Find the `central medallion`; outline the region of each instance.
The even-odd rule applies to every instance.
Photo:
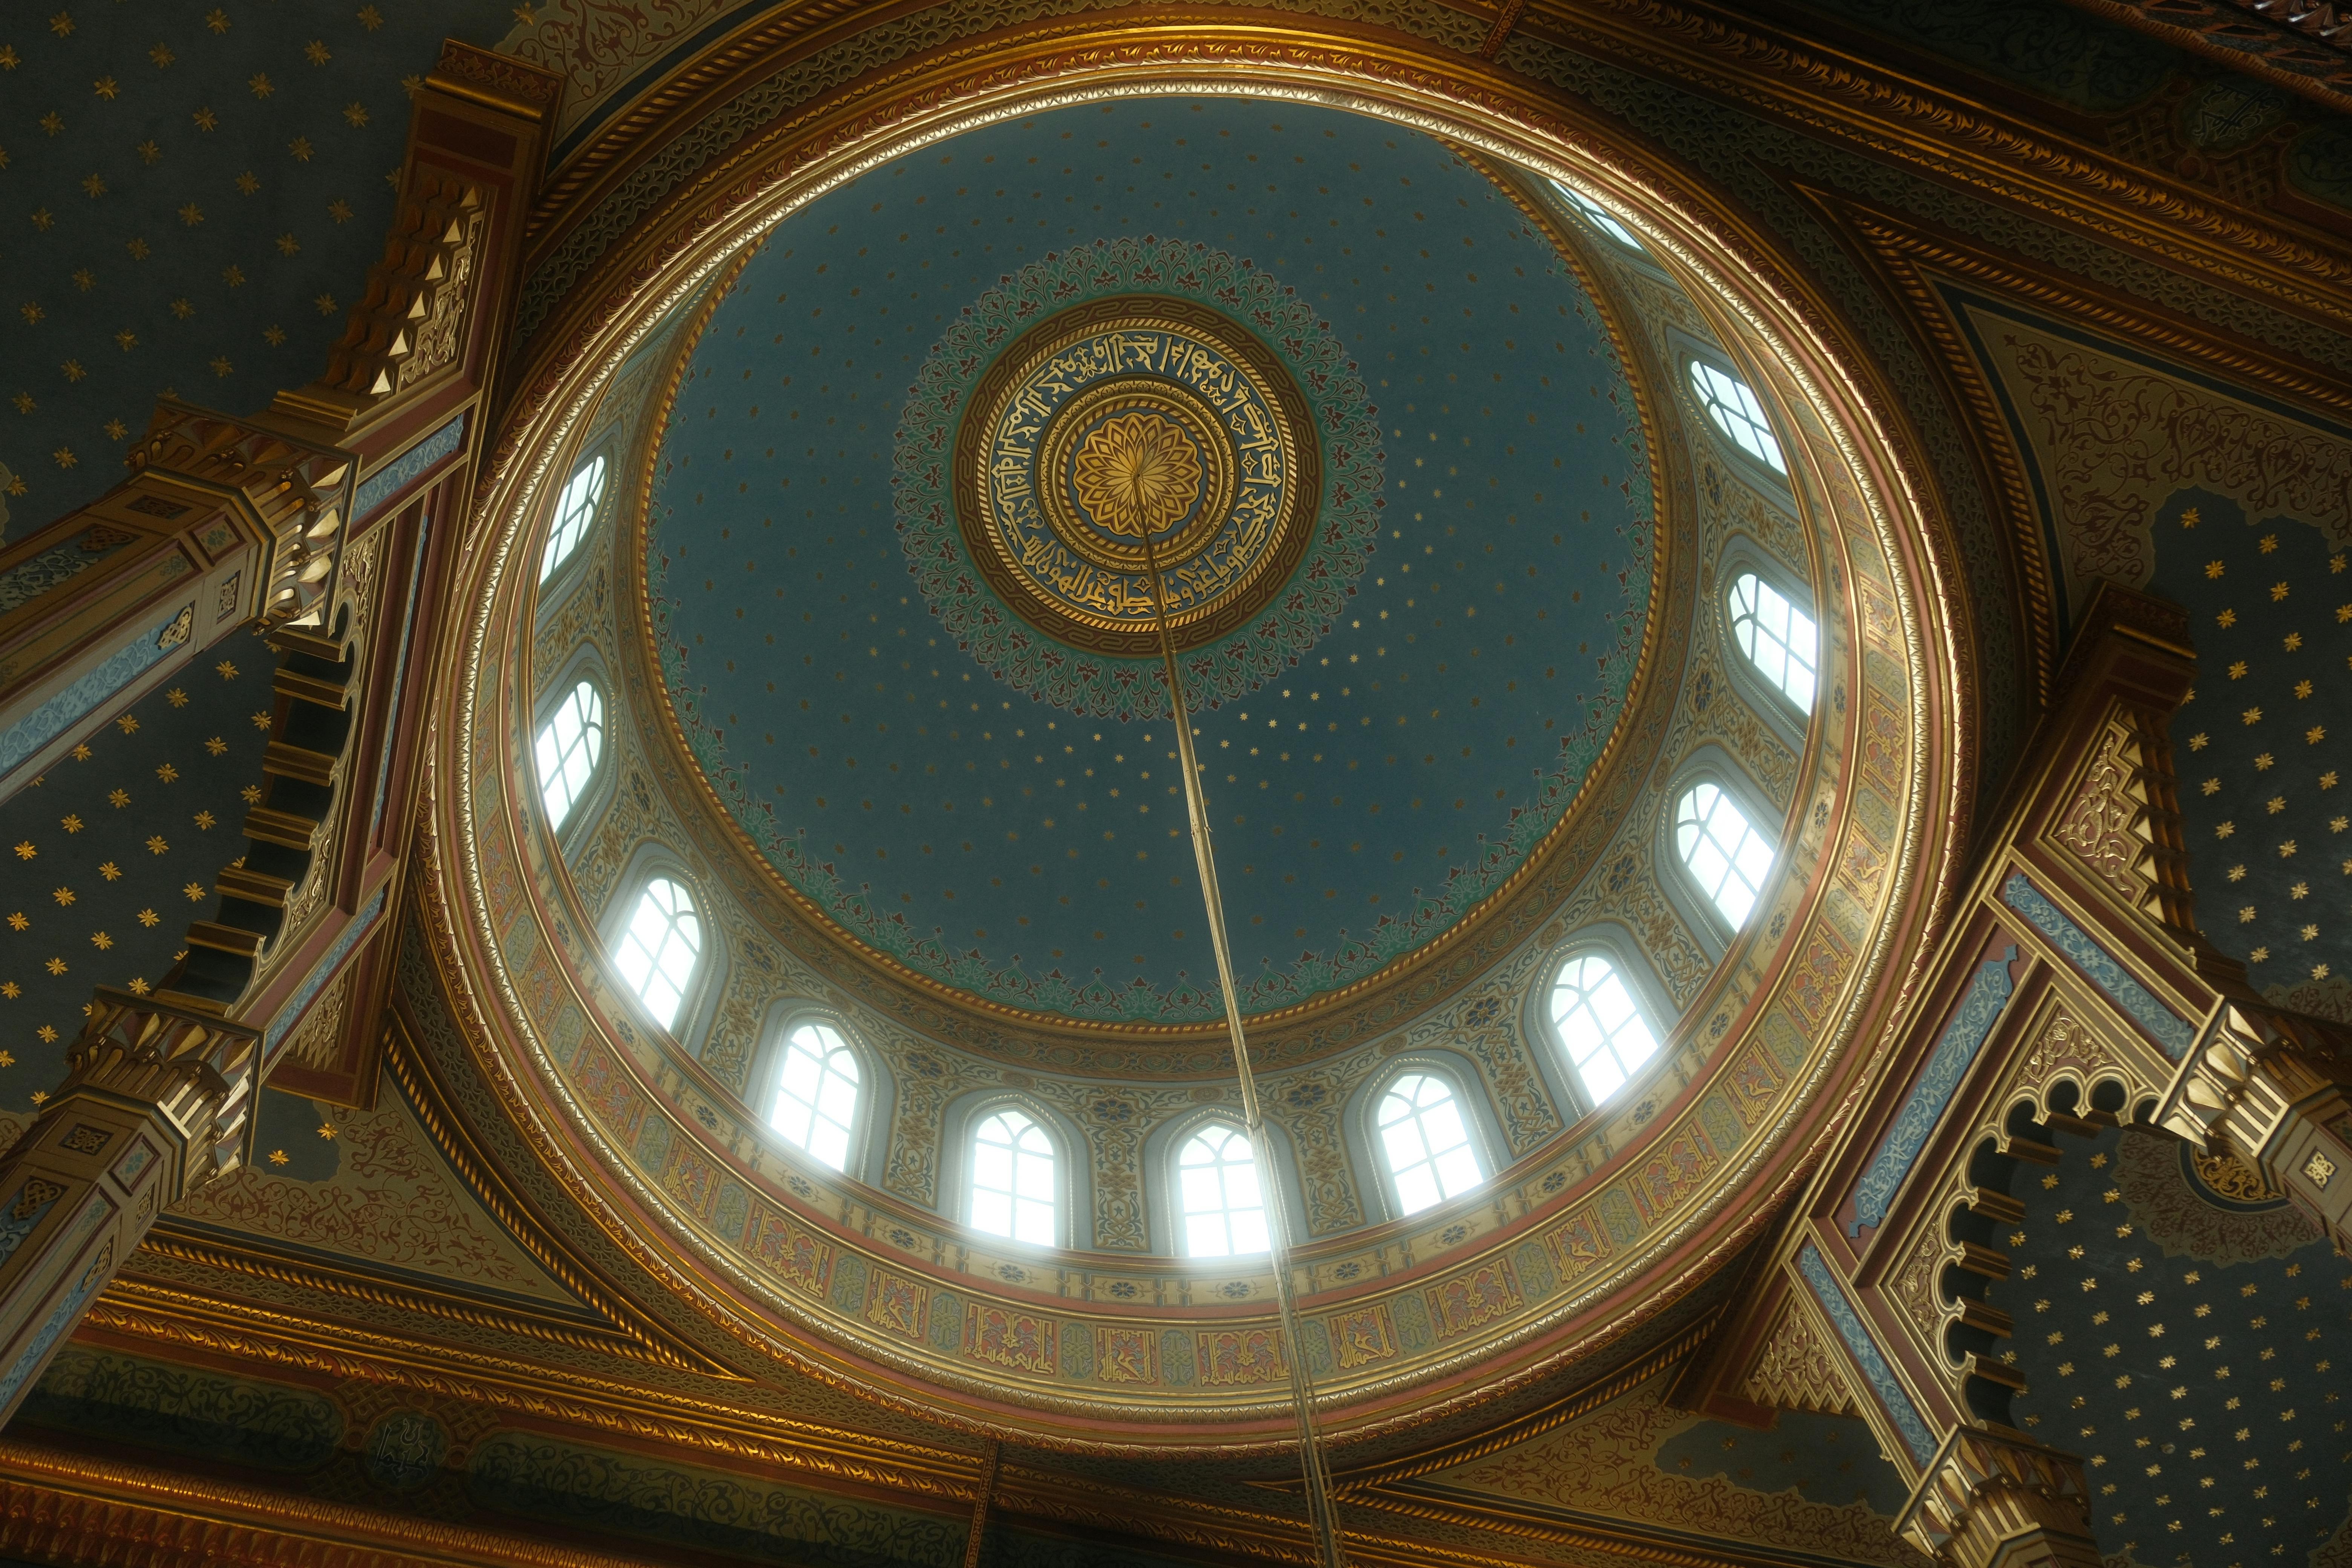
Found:
[[[1321,468],[1307,405],[1278,360],[1246,331],[1205,306],[1160,296],[1100,299],[1056,314],[1020,335],[982,378],[958,431],[955,460],[957,520],[973,561],[1003,599],[1041,631],[1082,649],[1143,658],[1158,649],[1151,565],[1159,566],[1171,633],[1179,649],[1201,646],[1248,624],[1289,577],[1310,541]]]

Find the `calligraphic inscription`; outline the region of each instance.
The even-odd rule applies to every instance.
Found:
[[[1201,1332],[1197,1335],[1201,1381],[1206,1384],[1237,1386],[1274,1384],[1288,1376],[1278,1331],[1267,1327],[1241,1330]]]
[[[1431,1314],[1441,1338],[1452,1338],[1520,1310],[1525,1302],[1507,1258],[1497,1258],[1424,1290]]]
[[[1156,1363],[1157,1338],[1150,1330],[1120,1327],[1098,1326],[1095,1329],[1097,1377],[1105,1382],[1135,1384],[1154,1382],[1157,1378]]]
[[[1347,1370],[1391,1359],[1398,1353],[1398,1339],[1386,1308],[1378,1302],[1361,1309],[1336,1314],[1327,1321],[1339,1367]]]
[[[1192,647],[1244,625],[1282,584],[1300,559],[1312,531],[1320,472],[1311,416],[1282,365],[1245,331],[1202,304],[1177,299],[1129,296],[1094,301],[1057,315],[1016,339],[981,384],[960,427],[956,453],[958,521],[973,560],[1004,600],[1044,632],[1077,647],[1134,657],[1158,653],[1157,615],[1162,610],[1178,647]]]
[[[1017,1371],[1052,1376],[1056,1369],[1055,1348],[1056,1326],[1052,1321],[1013,1312],[1000,1307],[974,1302],[967,1305],[966,1342],[969,1353],[978,1359]]]

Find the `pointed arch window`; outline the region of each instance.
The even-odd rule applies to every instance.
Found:
[[[770,1126],[791,1142],[837,1172],[846,1168],[860,1089],[861,1071],[857,1057],[840,1034],[827,1024],[802,1023],[786,1034],[778,1069],[777,1089],[769,1117]]]
[[[1444,1079],[1430,1074],[1408,1074],[1396,1079],[1384,1093],[1376,1118],[1379,1138],[1402,1215],[1412,1215],[1478,1185],[1485,1177],[1454,1089]]]
[[[1240,1129],[1215,1123],[1192,1134],[1178,1154],[1177,1172],[1185,1254],[1194,1257],[1219,1257],[1268,1252],[1269,1248],[1267,1220],[1251,1142]]]
[[[1738,447],[1777,472],[1787,473],[1785,458],[1759,398],[1744,380],[1704,361],[1692,360],[1688,368],[1693,391],[1717,427]]]
[[[982,1120],[973,1135],[969,1224],[976,1230],[1040,1246],[1052,1246],[1056,1242],[1058,1213],[1056,1156],[1052,1140],[1036,1121],[1018,1109],[1006,1108]]]
[[[1772,585],[1752,572],[1740,574],[1734,581],[1729,598],[1734,641],[1757,669],[1802,710],[1811,712],[1817,690],[1818,629],[1814,622]]]
[[[576,469],[557,500],[553,521],[542,557],[540,581],[545,583],[580,544],[594,518],[604,484],[605,458],[600,454],[590,458]]]
[[[614,963],[623,978],[650,1015],[664,1029],[674,1027],[699,956],[703,939],[702,923],[688,889],[668,878],[656,878],[646,885],[619,943]]]
[[[1646,249],[1631,231],[1604,207],[1567,185],[1555,181],[1552,187],[1567,204],[1591,226],[1617,243],[1639,253],[1647,254]]]
[[[537,733],[535,755],[545,812],[551,827],[560,828],[588,787],[600,760],[604,730],[602,696],[593,683],[583,679],[569,692]]]
[[[1771,849],[1728,793],[1714,783],[1700,783],[1684,794],[1676,810],[1675,849],[1695,880],[1732,928],[1743,925],[1759,898],[1773,860]]]
[[[1658,1049],[1657,1040],[1620,971],[1607,958],[1590,952],[1569,960],[1556,977],[1549,1005],[1551,1021],[1590,1100],[1597,1105],[1621,1088]]]

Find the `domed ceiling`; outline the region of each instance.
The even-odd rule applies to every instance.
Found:
[[[489,999],[475,1049],[501,1064],[504,1102],[600,1218],[711,1322],[713,1352],[1058,1444],[1264,1455],[1290,1441],[1292,1356],[1343,1441],[1385,1443],[1444,1407],[1465,1430],[1685,1330],[1762,1212],[1745,1197],[1790,1167],[1885,957],[1885,912],[1921,872],[1920,730],[1936,713],[1900,531],[1916,526],[1849,452],[1883,452],[1849,402],[1798,378],[1753,263],[1694,226],[1639,248],[1585,227],[1535,174],[1559,144],[1445,142],[1381,115],[1265,98],[1140,95],[1027,113],[989,101],[955,132],[876,156],[808,132],[821,156],[669,251],[649,232],[633,294],[579,362],[544,373],[481,514],[518,543],[470,556],[480,656],[460,668],[440,804],[451,993]],[[1181,1138],[1238,1104],[1190,839],[1152,586],[1156,566],[1199,754],[1280,1199],[1292,1215],[1302,1292],[1294,1344],[1265,1258],[1181,1257],[1168,1190]],[[1374,1151],[1375,1102],[1402,1070],[1454,1082],[1479,1141],[1481,1184],[1405,1215]],[[1659,1047],[1619,1094],[1591,1103],[1544,1006],[1562,957],[1609,952],[1654,1023]],[[1017,1103],[1058,1147],[1055,1246],[1005,1239],[964,1224],[971,1127]],[[1672,802],[1699,779],[1736,791],[1774,857],[1753,914],[1727,930],[1672,861]],[[863,1065],[847,1154],[820,1160],[768,1124],[780,1040],[811,1016],[836,1025]],[[1819,616],[1821,699],[1809,720],[1739,663],[1722,608],[1727,573],[1763,570]],[[656,1020],[619,981],[614,945],[653,874],[690,885],[706,937],[675,1020]],[[569,818],[550,822],[530,761],[537,724],[583,679],[610,701],[606,758]],[[1740,451],[1681,388],[1695,353],[1761,383],[1790,461],[1785,477]],[[532,573],[557,489],[593,453],[618,477],[572,567]],[[581,300],[551,342],[620,296]]]
[[[1650,613],[1654,507],[1649,459],[1625,371],[1595,304],[1562,257],[1492,180],[1433,139],[1339,110],[1146,99],[1047,113],[953,138],[818,199],[751,256],[708,317],[674,394],[651,477],[645,560],[662,679],[686,742],[735,821],[789,885],[856,942],[975,999],[1076,1018],[1191,1023],[1222,1016],[1191,849],[1142,535],[1160,567],[1195,729],[1245,1007],[1283,1008],[1350,984],[1447,931],[1511,877],[1574,802],[1625,706]]]

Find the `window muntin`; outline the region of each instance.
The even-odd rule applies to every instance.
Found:
[[[1177,1161],[1178,1195],[1185,1254],[1193,1257],[1219,1257],[1268,1252],[1270,1248],[1265,1205],[1250,1140],[1240,1129],[1217,1123],[1196,1131],[1185,1142]]]
[[[551,827],[560,828],[584,793],[600,759],[604,734],[604,709],[601,695],[592,682],[582,680],[565,697],[538,732],[534,750],[545,812]]]
[[[1631,231],[1603,207],[1569,186],[1555,181],[1552,184],[1554,189],[1566,203],[1589,223],[1614,241],[1637,252],[1646,254],[1646,249]]]
[[[1590,1099],[1596,1106],[1622,1087],[1658,1049],[1658,1042],[1617,967],[1603,956],[1590,953],[1570,959],[1557,975],[1549,1004],[1551,1021]]]
[[[702,945],[702,927],[693,899],[682,885],[667,878],[657,878],[647,883],[619,943],[614,962],[623,978],[651,1016],[663,1028],[674,1028]]]
[[[1688,370],[1694,392],[1718,428],[1745,451],[1781,474],[1787,473],[1786,460],[1756,394],[1743,380],[1703,361],[1692,360]]]
[[[1022,1110],[1007,1107],[985,1118],[973,1133],[969,1224],[976,1230],[1040,1246],[1054,1246],[1057,1234],[1056,1158],[1053,1143],[1042,1127]]]
[[[1732,928],[1742,925],[1759,900],[1773,861],[1772,850],[1727,792],[1713,783],[1699,783],[1683,795],[1676,812],[1675,849],[1698,885]]]
[[[1777,589],[1752,572],[1737,576],[1729,596],[1734,641],[1760,673],[1804,711],[1811,711],[1817,689],[1818,629],[1814,622]]]
[[[600,455],[592,458],[576,470],[557,499],[553,523],[543,553],[540,581],[544,584],[580,544],[595,515],[604,482],[605,458]]]
[[[768,1118],[771,1128],[835,1171],[845,1170],[860,1086],[859,1059],[835,1028],[821,1023],[803,1023],[786,1034],[779,1065],[775,1097]]]
[[[1383,1094],[1376,1118],[1382,1152],[1394,1185],[1402,1215],[1410,1215],[1478,1185],[1485,1178],[1454,1088],[1443,1078],[1426,1074],[1409,1074],[1395,1080]]]

